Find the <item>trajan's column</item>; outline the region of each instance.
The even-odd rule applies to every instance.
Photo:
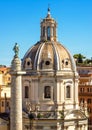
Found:
[[[22,88],[21,76],[26,72],[21,71],[21,62],[18,56],[19,50],[18,44],[16,42],[15,45],[13,49],[15,53],[14,57],[11,64],[11,75],[12,79],[11,84],[11,110],[10,121],[11,127],[10,125],[10,130],[22,130],[22,90],[21,86]]]

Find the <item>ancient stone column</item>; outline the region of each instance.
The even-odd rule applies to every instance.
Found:
[[[11,103],[10,118],[10,123],[11,127],[10,125],[10,130],[22,130],[22,87],[21,76],[26,72],[21,71],[21,62],[19,58],[18,57],[18,51],[17,54],[15,49],[15,55],[12,61],[11,66],[11,78],[12,76],[11,85]]]

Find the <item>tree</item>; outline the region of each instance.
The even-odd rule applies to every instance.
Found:
[[[80,54],[74,54],[73,58],[74,57],[76,60],[77,58],[77,63],[83,63],[83,59],[87,58],[86,57],[79,53]]]
[[[92,64],[92,59],[85,59],[84,63],[88,64]]]

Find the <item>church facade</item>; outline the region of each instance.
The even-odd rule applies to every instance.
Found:
[[[25,71],[24,75],[22,77],[22,97],[23,119],[23,130],[76,130],[87,130],[87,115],[88,117],[86,102],[85,104],[85,108],[82,104],[80,108],[79,106],[78,97],[78,74],[76,70],[76,67],[75,62],[69,51],[60,43],[57,40],[57,35],[56,28],[57,30],[57,25],[56,21],[52,18],[50,13],[50,9],[48,9],[48,11],[47,15],[41,22],[41,32],[40,41],[35,44],[27,51],[22,60],[22,67],[23,71]],[[13,59],[13,64],[14,64],[15,64],[14,60]],[[13,58],[16,59],[16,56]],[[15,84],[15,88],[17,84]],[[12,67],[13,69],[14,65]]]

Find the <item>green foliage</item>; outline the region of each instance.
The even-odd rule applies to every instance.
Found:
[[[64,111],[62,110],[63,111],[59,111],[61,118],[62,119],[64,119]]]
[[[79,53],[80,54],[74,54],[73,58],[74,57],[76,60],[77,58],[77,63],[83,63],[83,59],[87,58],[86,57]]]
[[[80,65],[85,66],[92,66],[92,57],[91,59],[87,59],[86,57],[79,53],[80,54],[74,54],[74,56],[72,56],[76,59],[76,63],[78,66],[82,66]]]
[[[41,113],[38,113],[37,116],[37,118],[41,118],[42,117]]]
[[[83,62],[87,64],[92,64],[92,59],[87,59]]]

